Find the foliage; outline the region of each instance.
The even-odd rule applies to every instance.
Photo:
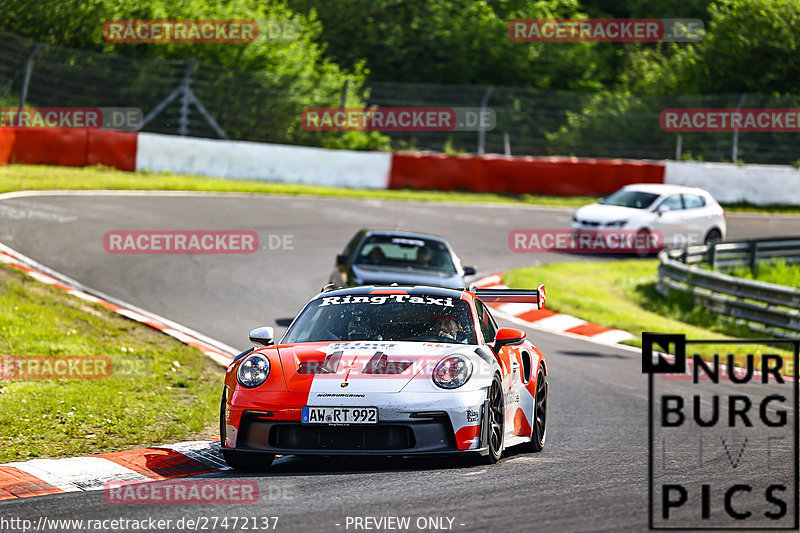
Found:
[[[332,133],[308,132],[300,128],[299,119],[302,108],[312,106],[339,106],[343,87],[348,86],[346,106],[363,106],[365,93],[362,87],[367,73],[363,62],[355,62],[347,67],[342,67],[324,56],[324,47],[317,42],[322,26],[314,17],[294,13],[279,1],[232,0],[224,2],[149,0],[134,3],[112,0],[52,2],[48,0],[0,0],[0,28],[42,42],[88,51],[161,60],[183,60],[193,57],[200,63],[193,76],[198,78],[194,89],[206,107],[215,110],[219,122],[225,122],[226,117],[235,117],[234,125],[224,128],[230,137],[288,143],[363,149],[387,148],[387,139],[379,134],[358,132],[342,136]],[[262,36],[255,43],[152,43],[148,44],[110,43],[104,40],[102,30],[105,21],[121,19],[238,19],[262,21]],[[70,59],[79,67],[92,63],[96,78],[114,79],[124,75],[129,86],[126,104],[151,109],[156,103],[143,107],[135,97],[142,91],[158,86],[159,76],[183,72],[182,64],[176,69],[168,63],[118,61],[111,64],[103,58],[76,53]],[[171,87],[164,87],[156,102],[165,97],[179,83],[177,77]],[[258,127],[267,124],[271,134],[259,134]],[[263,28],[278,28],[283,31],[267,32]],[[75,105],[59,101],[49,105]],[[43,106],[49,102],[31,102]]]
[[[459,84],[487,84],[521,86],[544,89],[598,90],[613,80],[614,67],[619,62],[621,47],[604,43],[524,43],[511,41],[508,34],[509,21],[516,18],[586,18],[578,0],[540,0],[532,2],[455,0],[447,1],[413,0],[341,0],[334,2],[316,2],[312,0],[290,0],[289,5],[297,11],[319,19],[324,26],[319,38],[326,43],[329,56],[343,64],[351,64],[366,58],[371,80]]]

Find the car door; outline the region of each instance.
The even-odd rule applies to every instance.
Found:
[[[517,412],[521,407],[523,395],[521,390],[524,386],[522,372],[522,358],[520,346],[504,346],[496,356],[503,371],[503,392],[505,396],[505,433],[507,438],[516,435],[524,434],[525,426],[518,418]],[[476,300],[476,311],[478,315],[480,326],[485,342],[493,342],[498,329],[497,324],[487,308],[480,300]],[[527,435],[531,435],[529,429]]]
[[[665,246],[675,247],[685,244],[686,238],[685,239],[686,228],[685,213],[682,194],[678,193],[669,196],[660,202],[655,209],[656,217],[653,223],[653,229],[661,232]]]
[[[704,239],[706,234],[713,224],[713,212],[707,205],[706,199],[702,196],[695,194],[683,194],[685,210],[685,221],[688,241],[688,244],[703,244]]]

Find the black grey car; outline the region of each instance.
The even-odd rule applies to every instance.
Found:
[[[474,275],[476,271],[474,266],[462,267],[459,258],[445,239],[433,235],[392,230],[362,229],[355,234],[341,254],[337,255],[335,269],[329,280],[336,287],[367,285],[388,285],[395,283],[402,285],[424,285],[458,289],[466,288],[464,276]]]

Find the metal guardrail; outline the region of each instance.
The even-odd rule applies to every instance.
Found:
[[[716,243],[659,252],[658,284],[656,289],[665,296],[673,290],[693,293],[697,304],[710,311],[746,321],[752,329],[778,336],[786,336],[800,332],[800,289],[736,277],[715,271],[736,266],[748,266],[755,274],[760,263],[782,259],[790,263],[800,263],[800,237]],[[703,263],[712,270],[700,268]]]

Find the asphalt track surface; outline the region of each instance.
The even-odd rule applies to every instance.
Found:
[[[232,195],[168,196],[53,195],[0,200],[0,241],[86,285],[183,324],[235,347],[248,347],[247,332],[258,325],[277,325],[279,335],[300,307],[324,285],[333,267],[334,257],[358,228],[375,226],[432,232],[448,238],[466,264],[475,264],[483,274],[539,262],[566,260],[604,261],[607,257],[510,253],[506,240],[511,229],[567,228],[572,211],[568,209],[300,197]],[[0,516],[97,519],[154,517],[161,519],[278,516],[278,531],[357,531],[346,517],[410,516],[412,532],[419,517],[451,517],[454,531],[647,531],[648,487],[647,379],[641,370],[641,355],[633,350],[600,345],[580,339],[529,330],[529,336],[547,356],[550,369],[549,428],[545,452],[525,455],[512,449],[494,466],[469,466],[452,459],[315,458],[285,457],[277,460],[269,474],[250,476],[223,471],[211,477],[256,479],[262,496],[257,505],[109,505],[100,492],[70,493],[0,503]],[[269,244],[269,235],[292,235],[292,249],[264,250],[248,255],[112,255],[104,252],[102,236],[108,230],[192,230],[256,230],[263,246]],[[788,235],[800,233],[799,216],[745,216],[729,214],[729,238]],[[724,486],[732,469],[714,473],[713,482]]]

